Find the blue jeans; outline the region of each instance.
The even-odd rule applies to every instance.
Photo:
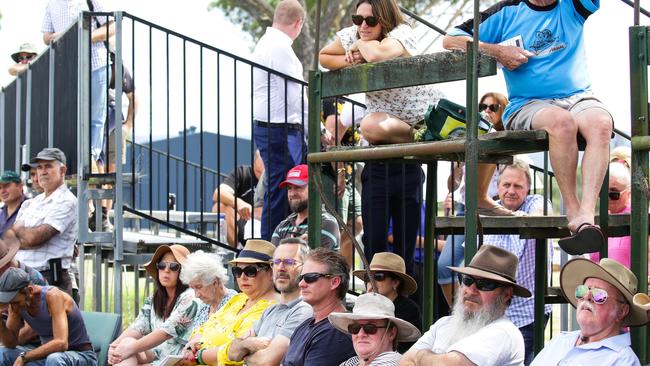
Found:
[[[448,235],[445,239],[445,245],[439,257],[437,270],[438,274],[438,283],[442,285],[445,284],[450,284],[455,281],[454,273],[446,266],[459,266],[463,263],[464,257],[464,247],[465,235]],[[458,211],[456,212],[456,216],[464,216],[464,205],[461,204]]]
[[[103,146],[104,133],[106,124],[107,106],[107,99],[106,97],[108,82],[111,76],[111,68],[105,66],[92,71],[91,76],[91,101],[91,113],[90,117],[91,121],[91,153],[94,161],[99,160]]]
[[[304,135],[302,131],[286,128],[273,128],[254,126],[254,142],[263,160],[267,177],[267,185],[264,197],[264,203],[262,212],[261,233],[262,238],[269,241],[274,230],[279,223],[287,217],[290,212],[286,189],[279,189],[279,184],[285,180],[287,172],[292,168],[302,163],[306,152],[306,146],[304,142]]]
[[[50,354],[44,359],[28,362],[26,366],[96,366],[98,363],[96,355],[92,349],[87,351],[74,351],[58,352]],[[19,354],[27,350],[20,347],[14,349],[6,348],[0,348],[0,366],[12,366]]]
[[[524,364],[527,366],[531,364],[535,356],[534,351],[534,322],[520,328],[519,329],[524,339],[525,347],[525,357]],[[547,324],[549,319],[549,315],[544,315],[544,322],[543,327],[545,328]]]

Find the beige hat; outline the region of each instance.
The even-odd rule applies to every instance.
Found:
[[[634,296],[637,291],[637,286],[638,282],[636,276],[627,268],[615,260],[608,258],[603,258],[600,263],[596,263],[584,258],[576,258],[566,263],[562,269],[560,275],[560,286],[565,297],[575,308],[577,303],[575,295],[575,288],[579,285],[584,284],[585,280],[589,278],[596,278],[607,282],[618,289],[626,299],[630,306],[630,312],[623,321],[623,325],[628,326],[639,326],[648,322],[648,317],[644,308],[635,304],[633,300]]]
[[[144,266],[149,275],[154,278],[157,278],[158,274],[157,264],[160,260],[166,253],[171,252],[176,260],[182,266],[185,262],[187,257],[190,253],[188,249],[181,245],[175,244],[170,246],[166,245],[160,245],[156,250],[151,260],[147,263]]]
[[[257,239],[249,239],[246,243],[245,247],[239,253],[237,258],[230,261],[229,263],[234,266],[238,263],[262,263],[269,264],[273,256],[276,247],[271,243],[265,240]]]
[[[516,255],[504,249],[490,245],[482,245],[479,249],[467,267],[447,267],[456,272],[483,278],[514,287],[514,295],[521,297],[531,297],[532,295],[530,291],[524,287],[516,284],[516,272],[518,264],[518,259]]]
[[[394,312],[394,305],[392,301],[385,296],[375,293],[366,293],[358,297],[354,306],[352,313],[338,312],[332,312],[328,317],[331,324],[339,330],[345,333],[349,333],[347,326],[355,320],[386,319],[397,326],[397,340],[400,342],[416,341],[421,335],[420,331],[412,324],[407,321],[395,317]]]
[[[19,62],[18,57],[19,57],[21,53],[25,53],[35,55],[39,54],[38,53],[35,47],[32,43],[25,43],[21,45],[20,44],[19,50],[11,55],[11,58],[17,63]]]
[[[401,294],[405,296],[413,294],[417,289],[417,282],[405,272],[405,263],[402,257],[391,252],[379,252],[374,255],[370,264],[369,267],[370,272],[389,272],[399,278],[402,282]],[[362,269],[353,271],[353,275],[365,281],[366,271]]]

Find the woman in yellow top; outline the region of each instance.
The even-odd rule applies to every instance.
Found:
[[[238,365],[242,362],[230,362],[227,357],[228,349],[232,340],[247,333],[255,321],[259,319],[266,308],[278,300],[277,294],[274,288],[270,264],[275,248],[271,243],[263,240],[248,240],[247,244],[236,259],[231,261],[232,273],[235,278],[242,293],[235,295],[219,310],[210,317],[206,323],[194,330],[184,354],[184,359],[191,363],[211,365]]]

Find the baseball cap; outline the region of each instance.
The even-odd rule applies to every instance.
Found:
[[[21,183],[20,175],[17,172],[13,171],[4,171],[0,177],[0,183],[11,183],[9,182]]]
[[[308,165],[302,164],[295,167],[288,171],[285,181],[281,182],[279,186],[280,188],[284,188],[288,184],[301,187],[308,184]]]
[[[25,172],[29,172],[33,167],[34,169],[36,168],[36,164],[34,163],[26,163],[21,165],[21,171]]]
[[[0,303],[6,304],[12,301],[15,297],[18,291],[30,284],[29,276],[24,270],[12,267],[6,270],[0,277]]]
[[[60,149],[56,148],[45,148],[38,153],[36,157],[33,158],[29,161],[34,164],[40,160],[51,161],[55,160],[60,162],[65,165],[66,163],[66,158],[64,153]]]

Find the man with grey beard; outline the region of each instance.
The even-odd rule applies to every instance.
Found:
[[[292,212],[286,219],[280,222],[273,232],[270,242],[277,246],[281,239],[286,238],[300,238],[307,241],[308,217],[308,166],[304,164],[293,167],[287,174],[286,179],[280,184],[280,188],[287,188],[287,192],[290,208]],[[323,207],[321,217],[321,237],[320,246],[337,251],[339,250],[340,242],[340,233],[338,223]]]
[[[297,326],[312,316],[313,312],[311,306],[300,298],[299,277],[305,258],[309,251],[307,243],[297,238],[287,238],[280,241],[279,245],[276,249],[272,261],[274,285],[281,296],[281,302],[267,308],[260,319],[255,323],[247,336],[234,340],[231,344],[228,351],[229,362],[245,361],[248,366],[262,365],[266,366],[279,365],[288,348],[290,339]]]
[[[530,291],[516,283],[516,271],[518,260],[515,255],[504,249],[489,245],[483,245],[467,267],[448,267],[459,274],[460,286],[451,316],[441,318],[406,352],[400,361],[399,366],[430,365],[442,365],[518,366],[523,365],[525,351],[523,338],[517,327],[503,315],[513,296],[531,297]]]

